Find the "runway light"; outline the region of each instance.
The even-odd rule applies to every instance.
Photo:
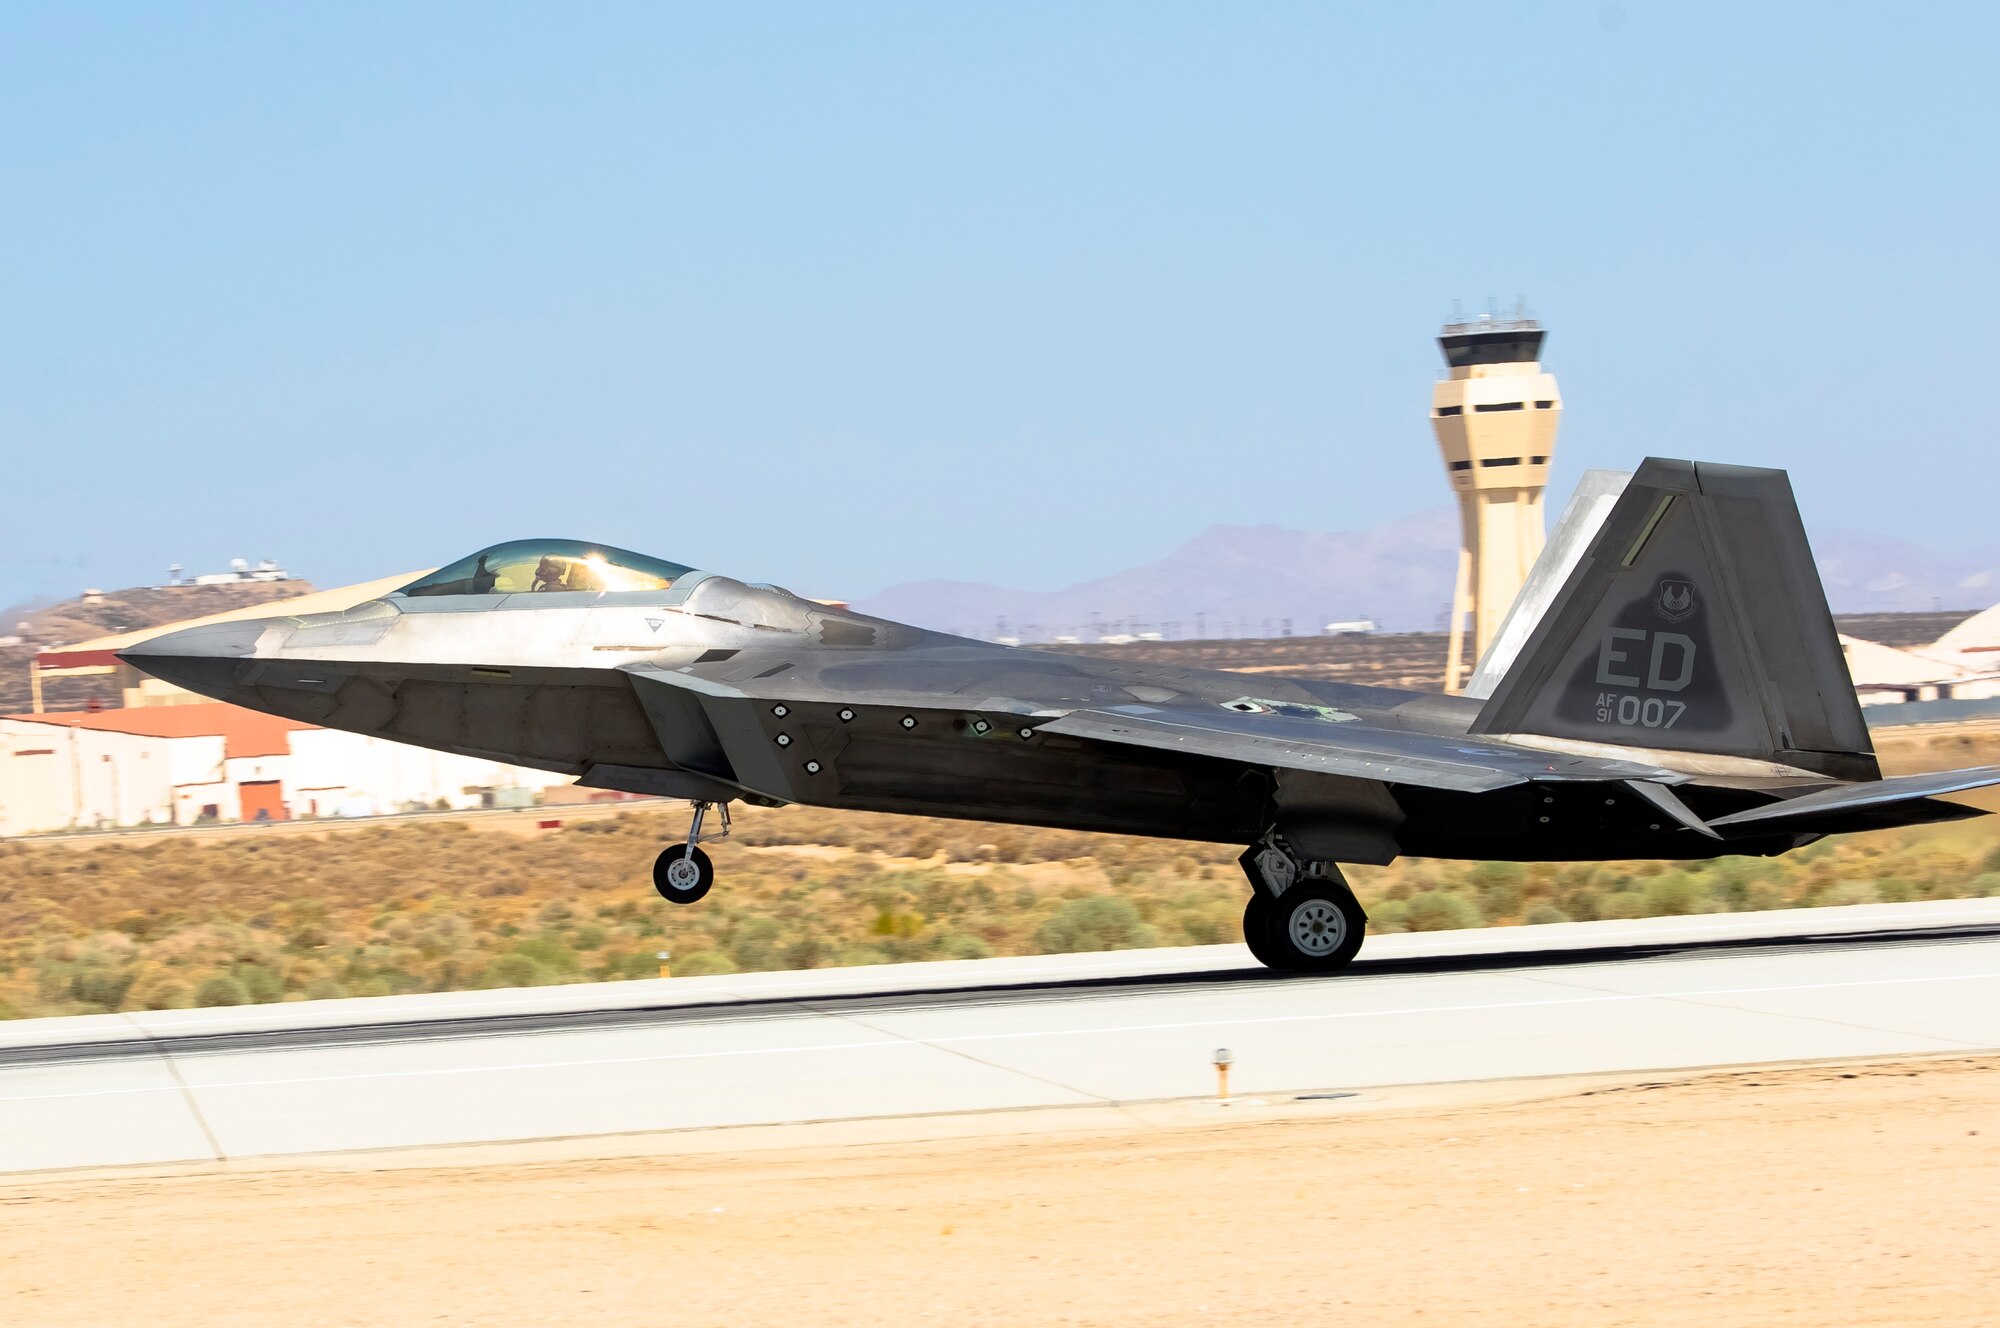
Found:
[[[1228,1083],[1229,1069],[1233,1061],[1233,1056],[1229,1048],[1216,1048],[1213,1057],[1213,1061],[1218,1077],[1218,1101],[1226,1104],[1229,1100],[1229,1090]]]
[[[656,953],[659,964],[658,975],[662,979],[671,977],[669,962],[670,958],[670,951],[662,950]]]

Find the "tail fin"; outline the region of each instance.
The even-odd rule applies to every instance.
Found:
[[[1631,472],[1591,469],[1581,477],[1546,544],[1463,690],[1463,695],[1483,700],[1491,696],[1518,658],[1532,633],[1568,580],[1578,562],[1590,548],[1621,493],[1632,478]]]
[[[1848,780],[1876,780],[1880,773],[1785,472],[1648,458],[1638,469],[1471,727],[1473,734],[1523,733],[1640,747],[1762,758]]]

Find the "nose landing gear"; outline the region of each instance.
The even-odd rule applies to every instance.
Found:
[[[714,870],[710,857],[697,845],[705,839],[712,841],[727,838],[730,828],[728,805],[697,801],[693,805],[692,819],[686,841],[668,846],[657,856],[652,873],[656,891],[670,903],[691,904],[703,898],[713,886]],[[720,830],[703,835],[704,818],[711,807],[717,810],[720,821]]]
[[[1328,973],[1346,967],[1359,951],[1365,935],[1366,915],[1334,863],[1301,860],[1275,836],[1247,850],[1240,861],[1253,889],[1243,917],[1244,939],[1253,956],[1266,966],[1283,971]]]

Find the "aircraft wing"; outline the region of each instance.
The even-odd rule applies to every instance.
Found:
[[[1080,710],[1035,725],[1041,732],[1380,782],[1479,793],[1532,781],[1625,779],[1680,783],[1686,776],[1643,764],[1554,754],[1480,740],[1381,727],[1363,722],[1311,719],[1272,713],[1245,713],[1217,707],[1164,707],[1123,705]]]

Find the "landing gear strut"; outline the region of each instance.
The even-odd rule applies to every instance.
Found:
[[[687,840],[669,846],[659,854],[653,868],[653,880],[656,890],[664,899],[676,904],[691,904],[703,898],[714,884],[714,870],[710,857],[697,845],[705,839],[713,841],[727,838],[730,830],[728,804],[697,801],[694,805]],[[721,828],[707,835],[702,834],[705,815],[713,806],[718,812]]]
[[[1301,860],[1275,834],[1246,851],[1240,861],[1253,889],[1242,920],[1245,941],[1257,961],[1277,970],[1329,973],[1345,967],[1362,947],[1367,917],[1334,863]]]

